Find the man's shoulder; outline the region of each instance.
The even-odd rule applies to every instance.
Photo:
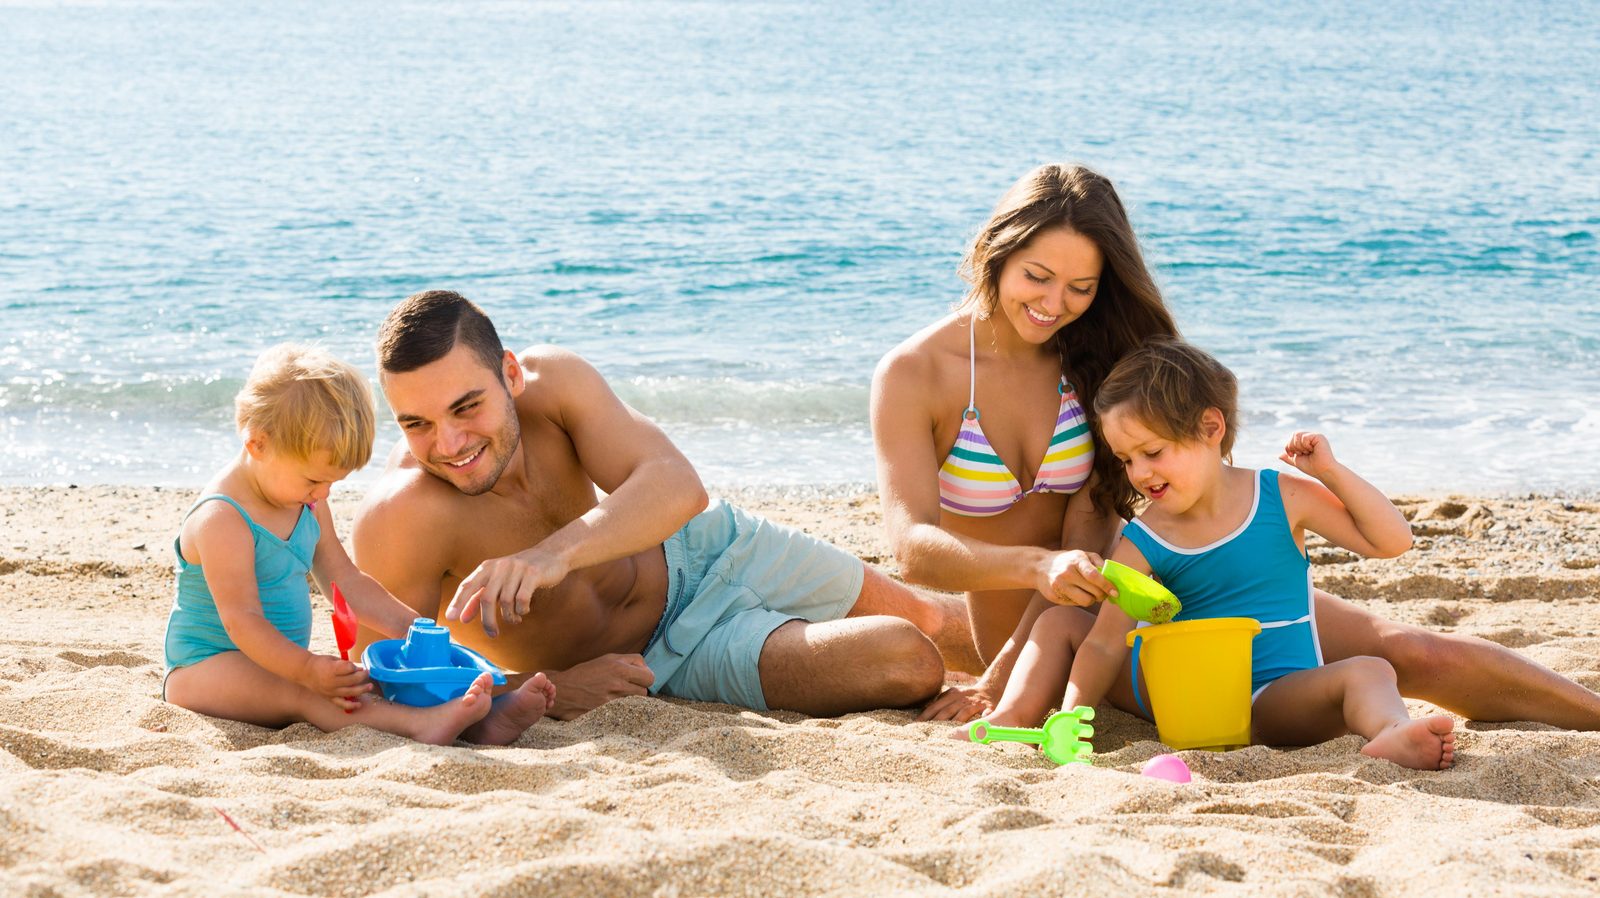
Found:
[[[356,511],[355,520],[358,529],[382,529],[386,523],[413,532],[428,532],[434,527],[450,523],[459,512],[463,496],[453,487],[424,470],[407,454],[392,463],[369,489]]]

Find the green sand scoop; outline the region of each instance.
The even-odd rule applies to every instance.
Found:
[[[1153,579],[1127,566],[1111,560],[1105,560],[1100,572],[1116,587],[1118,595],[1107,599],[1134,619],[1155,624],[1167,623],[1182,610],[1181,602],[1172,592]]]
[[[1092,746],[1087,740],[1095,734],[1093,726],[1083,721],[1094,719],[1095,713],[1092,707],[1080,706],[1070,711],[1058,711],[1049,717],[1042,728],[1021,728],[992,726],[984,719],[971,723],[968,732],[971,741],[982,744],[997,742],[1017,742],[1040,745],[1044,756],[1058,765],[1073,763],[1091,763]]]

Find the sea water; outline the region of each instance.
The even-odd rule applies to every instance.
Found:
[[[714,485],[870,482],[869,379],[877,358],[962,297],[956,268],[965,243],[1010,182],[1041,161],[1082,160],[1114,178],[1181,328],[1240,374],[1245,410],[1240,462],[1269,465],[1293,429],[1325,431],[1343,458],[1388,490],[1592,490],[1600,486],[1600,159],[1600,47],[1592,5],[1559,3],[1372,4],[1345,10],[1303,0],[1241,4],[785,3],[2,3],[0,18],[0,483],[198,483],[236,449],[230,400],[257,351],[278,340],[317,340],[372,374],[372,337],[387,310],[414,290],[454,288],[486,306],[512,347],[555,342],[590,358],[626,401],[658,421]],[[398,433],[382,425],[379,458]]]

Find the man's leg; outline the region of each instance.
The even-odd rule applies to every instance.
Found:
[[[818,623],[791,620],[771,632],[761,649],[758,666],[762,691],[769,708],[797,711],[815,716],[832,716],[857,711],[918,706],[932,699],[944,685],[944,665],[937,647],[909,621],[884,616],[856,617]]]
[[[1383,619],[1319,589],[1315,593],[1317,627],[1325,661],[1332,662],[1360,655],[1374,655],[1388,660],[1398,675],[1399,690],[1404,696],[1424,700],[1469,718],[1482,721],[1535,721],[1571,729],[1600,730],[1600,696],[1510,649],[1475,637],[1439,633]]]
[[[863,563],[866,572],[860,595],[847,616],[854,618],[879,615],[889,615],[907,620],[935,643],[947,668],[976,675],[983,673],[984,665],[976,648],[965,602],[960,596],[918,591],[886,576],[871,565]]]

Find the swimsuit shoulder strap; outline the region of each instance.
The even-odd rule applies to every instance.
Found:
[[[204,503],[214,500],[222,500],[233,507],[253,530],[256,525],[249,514],[238,501],[224,494],[217,493],[205,495],[197,499],[185,515],[185,520]]]
[[[976,418],[977,412],[975,401],[976,356],[975,345],[975,335],[978,318],[975,310],[969,322],[969,403],[966,411]]]

